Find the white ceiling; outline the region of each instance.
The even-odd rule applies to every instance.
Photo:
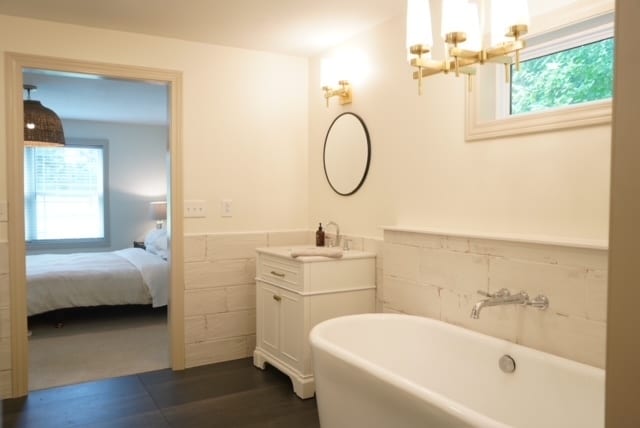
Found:
[[[311,56],[343,41],[352,36],[404,12],[406,0],[215,0],[112,0],[102,1],[80,0],[0,0],[0,14],[33,18],[94,27],[169,37],[193,41],[301,56]]]
[[[40,101],[44,106],[53,110],[63,119],[70,119],[160,125],[167,125],[167,86],[162,84],[112,79],[105,79],[98,76],[53,72],[38,70],[26,70],[23,74],[24,83],[36,85],[38,89],[31,93],[31,98]]]
[[[80,0],[0,0],[0,14],[47,20],[72,24],[176,38],[185,40],[300,56],[311,56],[338,44],[354,35],[404,12],[406,0],[232,0],[114,0],[102,1]],[[25,73],[25,83],[35,84],[40,88],[31,96],[55,111],[64,119],[94,120],[159,124],[166,123],[166,92],[164,87],[136,82],[100,79],[50,73]]]

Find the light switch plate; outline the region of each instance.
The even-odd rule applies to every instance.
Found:
[[[221,201],[221,217],[232,217],[232,200],[228,199],[225,199]]]
[[[184,218],[202,218],[206,217],[205,200],[187,200],[184,204]]]

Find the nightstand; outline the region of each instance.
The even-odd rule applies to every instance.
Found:
[[[143,241],[133,241],[133,247],[136,248],[140,248],[146,250],[146,247]]]

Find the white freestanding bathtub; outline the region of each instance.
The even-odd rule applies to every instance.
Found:
[[[332,319],[318,324],[310,333],[321,428],[397,428],[408,427],[443,428],[447,427],[602,428],[604,424],[604,370],[568,360],[428,318],[391,314],[363,314]],[[504,355],[509,355],[516,363],[515,371],[507,373],[499,369],[498,361]]]

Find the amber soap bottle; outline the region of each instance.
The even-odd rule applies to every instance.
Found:
[[[319,226],[317,231],[316,232],[316,246],[320,247],[324,247],[325,243],[325,233],[322,227],[322,223],[319,223]]]

